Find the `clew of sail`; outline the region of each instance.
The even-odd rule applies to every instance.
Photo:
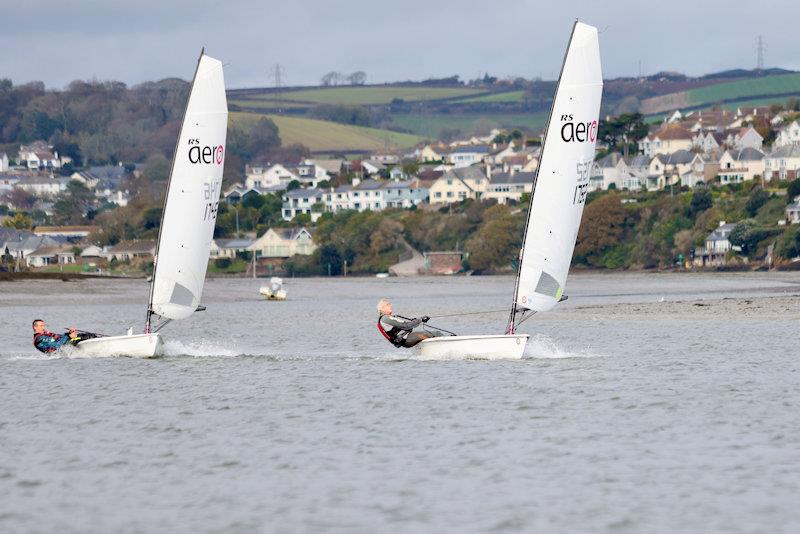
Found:
[[[581,219],[588,187],[590,170],[594,157],[602,90],[602,78],[597,28],[576,21],[564,61],[548,123],[531,201],[521,255],[515,303],[517,309],[544,311],[551,309],[562,297]]]
[[[150,312],[169,319],[183,319],[192,314],[198,306],[202,294],[222,183],[227,126],[227,107],[222,62],[201,54],[190,92],[178,141],[174,155],[159,236],[151,292]]]

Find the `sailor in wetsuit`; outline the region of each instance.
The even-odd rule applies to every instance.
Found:
[[[429,331],[421,332],[413,332],[413,329],[423,323],[427,323],[429,317],[425,316],[413,319],[408,319],[393,315],[393,310],[391,302],[387,299],[381,299],[378,303],[377,309],[379,314],[378,327],[382,334],[396,347],[410,348],[424,340],[431,337],[436,337],[438,334]]]
[[[97,337],[97,334],[86,332],[79,332],[74,328],[69,328],[67,333],[61,334],[55,334],[46,330],[46,325],[44,321],[40,319],[35,319],[32,324],[34,333],[33,336],[33,343],[35,348],[44,353],[54,352],[63,346],[67,344],[77,345],[80,341]]]

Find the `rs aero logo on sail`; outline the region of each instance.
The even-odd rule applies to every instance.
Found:
[[[564,142],[595,142],[597,135],[597,131],[598,125],[597,120],[586,122],[575,121],[572,114],[563,114],[561,117],[562,124],[561,129],[561,137]]]
[[[189,161],[194,164],[211,164],[222,165],[224,158],[224,149],[223,145],[213,146],[201,146],[199,139],[189,139],[188,143],[190,147],[188,153]]]

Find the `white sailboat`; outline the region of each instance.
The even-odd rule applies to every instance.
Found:
[[[569,41],[546,129],[539,166],[534,182],[520,257],[515,290],[506,334],[439,337],[427,339],[419,344],[421,357],[430,359],[459,357],[496,358],[522,358],[529,335],[515,333],[519,324],[535,313],[549,310],[564,298],[563,293],[580,223],[589,181],[589,173],[594,157],[602,90],[602,76],[597,28],[576,21]]]
[[[88,356],[107,356],[154,357],[163,353],[163,339],[158,330],[171,320],[185,319],[198,310],[203,288],[220,195],[223,171],[227,128],[227,107],[222,62],[201,53],[187,102],[172,164],[154,262],[154,268],[144,333],[104,337],[84,341],[76,346],[80,354]],[[159,324],[153,324],[153,314],[160,318]]]

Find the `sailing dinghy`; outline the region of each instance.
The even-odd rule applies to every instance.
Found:
[[[203,288],[221,189],[227,128],[227,107],[222,62],[201,52],[184,113],[181,129],[173,158],[157,245],[144,333],[104,337],[87,340],[77,345],[78,354],[89,356],[107,356],[154,357],[162,354],[164,341],[158,330],[171,320],[185,319],[203,307],[199,306]],[[154,314],[160,318],[158,324],[152,324]]]
[[[539,165],[534,182],[520,256],[513,301],[505,335],[472,335],[428,338],[420,343],[421,357],[430,359],[467,357],[492,359],[499,358],[522,358],[529,335],[516,333],[517,326],[535,313],[549,310],[564,298],[563,293],[588,189],[590,170],[594,157],[602,90],[602,77],[597,28],[576,21],[568,45],[545,133]]]

